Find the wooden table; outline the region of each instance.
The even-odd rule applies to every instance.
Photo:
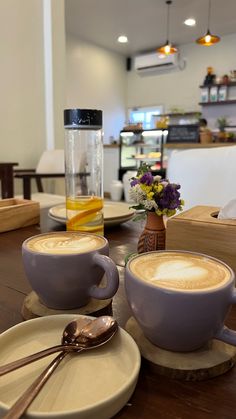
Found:
[[[13,171],[13,167],[18,165],[18,163],[14,162],[13,163],[9,162],[4,163],[0,161],[0,170],[1,190],[1,195],[3,199],[8,198],[12,198],[14,195],[14,184]]]
[[[207,418],[222,419],[236,419],[236,366],[222,376],[200,382],[188,382],[172,380],[153,372],[148,363],[143,359],[138,383],[136,389],[129,403],[117,414],[115,418],[134,419],[203,419]],[[23,240],[33,235],[40,233],[40,228],[38,225],[0,234],[0,332],[22,321],[20,311],[25,297],[31,290],[24,273],[21,258],[21,245]],[[110,255],[119,267],[120,277],[120,288],[113,301],[113,313],[120,325],[124,326],[130,315],[130,311],[126,299],[123,286],[124,258],[128,253],[136,251],[137,238],[140,233],[139,223],[130,221],[120,226],[107,229],[105,235],[110,243]],[[47,216],[47,210],[43,210],[41,216],[41,231],[62,230],[64,226],[51,220]],[[227,325],[236,329],[236,306],[228,316]]]

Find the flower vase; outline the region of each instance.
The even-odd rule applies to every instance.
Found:
[[[155,212],[147,211],[147,217],[146,224],[143,231],[140,236],[138,243],[138,253],[143,253],[151,251],[160,250],[165,250],[165,242],[166,230],[162,215],[158,216]]]

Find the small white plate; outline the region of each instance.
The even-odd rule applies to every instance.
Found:
[[[104,226],[114,226],[125,222],[131,219],[135,213],[135,209],[129,208],[131,204],[123,203],[125,202],[120,202],[104,201]],[[50,208],[48,214],[50,218],[61,223],[66,224],[66,209],[64,204],[60,204],[62,205],[57,205]]]
[[[140,352],[132,337],[120,327],[118,332],[111,341],[99,348],[77,354],[67,355],[40,392],[27,411],[27,418],[36,419],[108,419],[115,415],[127,402],[135,389],[140,367]],[[43,349],[60,343],[63,330],[67,323],[80,316],[65,314],[67,315],[52,315],[31,320],[18,324],[0,335],[0,353],[1,365]],[[1,417],[51,361],[58,354],[54,354],[0,377],[0,417]]]

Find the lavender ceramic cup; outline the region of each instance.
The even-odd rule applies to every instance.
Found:
[[[125,287],[128,301],[134,316],[146,337],[154,344],[162,348],[173,351],[191,351],[201,347],[213,338],[221,340],[236,346],[236,332],[225,327],[224,322],[231,305],[236,303],[235,276],[231,268],[218,259],[199,253],[175,250],[177,251],[159,251],[140,254],[133,258],[127,263],[125,275]]]
[[[32,288],[38,295],[41,301],[48,307],[56,309],[71,309],[80,307],[86,305],[91,297],[98,299],[105,299],[113,297],[118,288],[119,282],[118,272],[115,263],[108,257],[109,251],[108,241],[104,237],[91,234],[87,234],[72,232],[53,232],[34,236],[24,241],[22,247],[22,253],[24,269],[29,282]],[[105,271],[106,275],[106,284],[104,288],[98,287]]]

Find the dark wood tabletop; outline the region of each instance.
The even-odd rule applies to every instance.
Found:
[[[134,393],[128,404],[117,414],[115,418],[134,419],[203,419],[207,418],[222,419],[236,419],[236,366],[223,375],[208,380],[197,382],[177,381],[160,375],[151,368],[149,363],[142,359],[142,364],[138,382]],[[22,321],[21,310],[24,299],[31,290],[24,273],[21,258],[21,246],[24,239],[41,232],[56,230],[63,230],[65,226],[50,219],[47,214],[47,210],[42,210],[40,224],[0,234],[0,333]],[[110,255],[119,267],[120,279],[120,287],[113,301],[113,314],[117,319],[121,327],[124,327],[131,313],[126,300],[123,283],[124,264],[125,258],[128,254],[136,251],[137,239],[141,230],[140,223],[132,221],[128,221],[120,226],[105,228],[105,234],[110,244]],[[227,325],[236,329],[236,308],[232,308],[227,320]]]

